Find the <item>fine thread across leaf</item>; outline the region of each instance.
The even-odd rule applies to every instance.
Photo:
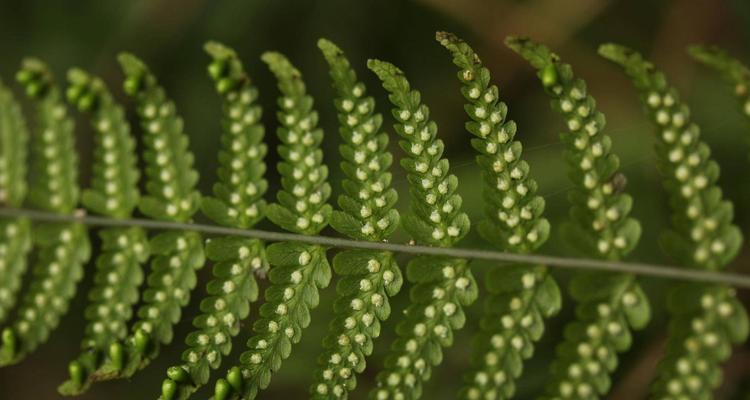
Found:
[[[169,100],[146,65],[132,54],[122,53],[118,59],[126,76],[124,87],[127,94],[135,98],[139,121],[144,132],[146,195],[140,199],[138,206],[141,211],[152,218],[169,221],[188,221],[197,209],[200,196],[194,189],[199,174],[192,168],[193,156],[188,149],[188,139],[184,132],[182,119],[176,114],[174,103]],[[128,377],[144,367],[159,354],[160,346],[171,342],[173,337],[173,326],[181,318],[181,309],[189,302],[190,292],[196,285],[196,270],[203,266],[205,259],[201,235],[195,232],[177,231],[158,234],[150,239],[149,246],[152,255],[150,271],[135,322],[128,337],[110,345],[107,362],[90,377],[94,380],[101,380]]]
[[[88,295],[90,302],[85,311],[87,322],[80,356],[69,364],[70,379],[59,387],[61,394],[78,394],[85,390],[91,382],[89,375],[100,368],[110,345],[116,341],[124,339],[127,334],[127,324],[133,314],[132,309],[139,297],[138,289],[143,280],[142,264],[148,259],[148,250],[145,232],[140,227],[104,229],[98,233],[102,241],[101,250],[96,260],[97,271],[94,280],[94,285]],[[91,188],[83,191],[81,201],[89,210],[115,218],[129,218],[137,204],[139,196],[137,185],[139,175],[135,145],[123,108],[116,103],[102,81],[74,68],[68,75],[71,85],[66,92],[69,102],[80,110],[91,112],[91,120],[95,135],[94,165]]]
[[[213,235],[228,235],[259,239],[265,241],[294,241],[334,248],[375,250],[412,255],[429,255],[490,261],[498,268],[519,264],[540,264],[559,269],[567,269],[579,271],[613,271],[680,282],[696,282],[722,284],[740,289],[750,289],[750,276],[740,273],[692,269],[664,264],[657,264],[641,262],[628,262],[576,257],[539,254],[521,254],[498,251],[456,247],[446,248],[390,242],[374,242],[360,241],[337,237],[314,235],[301,235],[293,233],[252,229],[238,229],[208,224],[188,223],[176,223],[135,218],[123,220],[88,215],[84,216],[64,215],[35,210],[0,207],[0,217],[17,217],[22,216],[34,221],[57,222],[79,222],[88,226],[136,226],[160,231],[187,230]]]
[[[11,207],[21,207],[27,191],[26,175],[29,133],[19,105],[8,87],[0,80],[0,204],[5,204]],[[31,247],[31,235],[29,221],[24,218],[2,218],[0,224],[0,324],[5,321],[10,311],[16,303],[17,293],[21,286],[21,278],[28,268],[27,255]]]
[[[302,330],[310,324],[310,311],[319,304],[318,290],[326,287],[330,283],[331,275],[325,247],[295,242],[284,242],[271,245],[267,248],[268,261],[271,266],[269,274],[271,285],[264,294],[265,301],[260,310],[260,319],[252,326],[255,333],[247,342],[248,349],[240,357],[241,365],[230,369],[226,378],[216,382],[214,399],[252,399],[270,384],[271,375],[280,369],[283,360],[289,357],[293,345],[301,340]],[[324,132],[317,128],[318,116],[313,107],[313,99],[308,95],[300,73],[281,53],[267,52],[261,57],[276,77],[281,95],[278,102],[281,110],[278,114],[280,124],[277,133],[281,141],[278,151],[282,159],[278,166],[282,179],[282,190],[277,193],[278,203],[267,206],[267,217],[278,226],[296,233],[315,235],[327,225],[331,214],[331,207],[327,203],[331,189],[327,181],[328,169],[322,164],[323,154],[320,148]]]
[[[477,286],[466,260],[444,257],[421,256],[411,260],[407,266],[407,279],[414,284],[410,292],[410,304],[396,330],[398,335],[385,362],[385,368],[377,375],[377,387],[370,392],[370,398],[382,400],[391,399],[416,399],[422,395],[422,383],[429,379],[432,368],[442,362],[442,347],[451,346],[453,339],[453,331],[462,328],[466,320],[462,307],[470,304],[477,298]],[[429,108],[421,103],[419,92],[412,90],[402,71],[390,63],[370,59],[367,66],[380,78],[395,108],[391,111],[396,121],[394,128],[402,139],[398,144],[408,154],[401,162],[411,186],[411,213],[404,217],[402,225],[417,242],[449,248],[468,232],[470,223],[468,216],[460,211],[461,198],[456,192],[458,179],[449,173],[449,161],[442,158],[443,143],[437,136],[437,124],[429,119]]]
[[[33,227],[32,237],[38,254],[32,273],[32,282],[23,295],[17,311],[17,318],[10,327],[3,329],[0,353],[0,366],[17,363],[43,343],[57,326],[61,317],[66,313],[77,284],[83,274],[83,265],[91,254],[85,225],[77,223],[45,223]],[[77,159],[74,149],[73,121],[67,114],[59,92],[47,67],[38,60],[30,59],[24,61],[17,77],[34,103],[37,118],[35,132],[31,140],[32,156],[32,182],[29,193],[29,202],[39,209],[68,214],[72,212],[78,199],[77,170]]]
[[[334,103],[337,108],[341,135],[344,142],[339,148],[343,160],[341,167],[346,176],[342,183],[344,193],[339,196],[338,203],[342,211],[333,211],[331,225],[338,231],[357,240],[384,241],[398,226],[400,214],[393,208],[398,198],[395,190],[390,187],[392,156],[388,149],[388,136],[380,130],[382,119],[381,114],[375,114],[375,100],[371,97],[365,97],[365,86],[359,81],[342,51],[330,41],[322,39],[317,43],[327,62],[337,97]],[[380,335],[380,322],[390,316],[389,298],[399,292],[402,282],[401,273],[392,253],[372,250],[347,250],[337,254],[333,261],[334,270],[341,278],[336,289],[338,296],[334,306],[335,315],[328,335],[322,343],[326,350],[319,358],[320,367],[316,373],[316,379],[311,388],[312,397],[319,399],[345,399],[356,386],[356,374],[364,371],[366,364],[365,358],[372,353],[374,339]]]
[[[672,212],[672,229],[664,234],[662,242],[665,249],[669,254],[691,267],[716,270],[722,268],[735,257],[742,243],[741,231],[732,223],[733,215],[732,203],[724,199],[716,183],[719,176],[719,165],[711,158],[709,146],[700,139],[700,129],[690,118],[690,109],[680,99],[677,90],[669,85],[664,75],[635,51],[615,44],[607,44],[600,47],[599,52],[603,57],[621,66],[634,83],[649,117],[658,129],[657,154],[660,168],[664,176],[664,186],[669,193]],[[660,364],[657,378],[652,387],[652,397],[658,399],[676,399],[684,396],[701,399],[712,399],[712,391],[721,381],[720,363],[730,356],[732,343],[742,343],[748,337],[748,318],[743,306],[738,302],[732,289],[721,286],[699,284],[679,287],[670,296],[670,310],[673,315],[666,355]]]
[[[567,131],[561,134],[571,178],[576,186],[570,197],[572,222],[566,227],[565,234],[579,242],[582,251],[588,255],[609,259],[620,259],[635,247],[640,237],[640,224],[628,215],[632,205],[632,198],[624,192],[624,177],[619,171],[619,159],[611,151],[611,138],[602,132],[605,124],[604,115],[596,109],[596,101],[587,93],[585,82],[574,76],[571,66],[563,63],[546,47],[526,39],[509,37],[506,41],[507,45],[527,60],[538,70],[538,75],[546,91],[552,98],[552,108],[565,118]],[[606,394],[611,386],[610,374],[617,368],[617,354],[629,349],[632,342],[630,329],[641,329],[651,319],[648,300],[633,275],[604,272],[589,272],[576,275],[570,283],[570,293],[577,302],[576,319],[565,327],[564,340],[557,348],[557,358],[552,366],[553,379],[548,385],[544,398],[574,398],[595,399]]]
[[[479,224],[480,233],[484,239],[507,251],[522,253],[532,253],[545,242],[549,234],[549,222],[542,216],[545,204],[541,196],[536,195],[537,183],[529,177],[529,165],[521,158],[522,144],[513,140],[516,130],[515,122],[506,120],[507,106],[499,100],[498,87],[490,85],[490,74],[470,46],[451,33],[439,32],[435,38],[452,53],[454,64],[460,68],[457,76],[462,85],[462,93],[468,102],[464,107],[471,120],[466,123],[467,130],[476,137],[471,143],[478,153],[477,162],[482,168],[486,220]],[[485,301],[484,315],[480,323],[481,333],[476,337],[472,362],[473,370],[467,375],[460,396],[466,399],[509,399],[515,394],[515,380],[522,373],[523,360],[533,355],[534,343],[543,335],[545,318],[549,318],[558,312],[562,304],[559,288],[544,266],[521,265],[507,269],[492,269],[484,279],[489,295]]]
[[[265,209],[263,197],[268,183],[264,180],[266,147],[263,142],[264,130],[260,120],[262,111],[255,101],[258,95],[235,52],[227,47],[215,42],[208,42],[204,48],[212,58],[208,71],[223,102],[222,144],[219,156],[218,183],[214,185],[213,197],[203,197],[202,211],[219,224],[240,228],[250,228],[263,217]],[[232,338],[240,332],[240,322],[249,314],[249,304],[258,299],[258,287],[254,274],[264,275],[268,269],[263,241],[233,236],[210,239],[205,246],[206,255],[214,264],[212,270],[214,278],[205,285],[209,296],[201,301],[201,314],[192,321],[197,329],[189,334],[186,340],[187,348],[182,355],[182,364],[168,368],[162,387],[161,400],[185,399],[208,382],[211,369],[217,369],[232,347]]]

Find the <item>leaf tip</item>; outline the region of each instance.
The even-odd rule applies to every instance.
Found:
[[[128,52],[122,52],[118,54],[117,59],[123,71],[127,75],[134,75],[142,73],[146,68],[144,63],[136,56],[132,53]]]
[[[598,50],[598,54],[602,57],[606,59],[614,62],[618,64],[624,64],[630,57],[633,53],[633,51],[624,46],[613,43],[604,43],[599,46]]]
[[[517,36],[509,35],[504,40],[505,45],[512,50],[516,52],[520,52],[524,44],[530,40],[525,37],[521,37]]]
[[[204,45],[204,51],[208,54],[213,58],[218,59],[223,59],[235,57],[236,55],[235,51],[229,47],[220,42],[212,40],[208,40]]]
[[[441,45],[446,46],[457,43],[459,41],[458,37],[454,34],[446,31],[437,31],[435,35],[435,38]]]

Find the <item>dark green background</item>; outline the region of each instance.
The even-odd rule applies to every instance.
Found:
[[[182,113],[201,175],[200,189],[207,193],[214,179],[219,133],[220,104],[205,73],[207,58],[201,49],[205,40],[216,39],[236,48],[260,89],[269,143],[277,143],[274,133],[275,82],[258,57],[265,49],[285,52],[304,74],[326,132],[326,161],[332,166],[338,165],[336,122],[327,70],[315,44],[319,37],[327,37],[342,46],[378,101],[380,111],[389,116],[384,92],[365,66],[366,58],[375,57],[394,62],[406,72],[438,122],[466,209],[473,221],[481,220],[480,176],[463,125],[465,118],[453,64],[444,49],[433,40],[435,30],[451,30],[468,40],[483,58],[520,128],[517,138],[525,144],[524,154],[546,200],[553,233],[542,253],[572,255],[556,228],[565,220],[568,205],[565,194],[570,187],[561,155],[560,118],[553,114],[532,70],[501,44],[507,34],[527,35],[551,45],[584,78],[609,122],[606,132],[611,136],[629,182],[627,189],[635,198],[633,214],[644,225],[641,243],[628,260],[672,263],[658,248],[657,238],[668,222],[668,211],[653,153],[653,130],[641,112],[634,90],[618,69],[596,56],[597,45],[612,40],[645,52],[663,69],[682,93],[722,169],[721,186],[735,204],[737,220],[747,236],[750,225],[748,165],[750,122],[741,117],[730,91],[715,74],[695,65],[683,51],[691,43],[717,43],[742,59],[750,60],[750,3],[743,0],[707,1],[594,0],[476,1],[443,0],[397,1],[210,1],[206,0],[70,1],[0,1],[0,76],[9,83],[22,57],[32,54],[47,61],[61,81],[67,69],[76,65],[102,76],[123,101],[120,72],[114,59],[118,51],[129,50],[142,57],[153,68]],[[85,291],[92,283],[88,273],[66,317],[49,341],[20,365],[0,369],[0,399],[55,399],[57,385],[65,379],[67,362],[76,356],[84,322]],[[635,335],[633,349],[622,358],[610,399],[642,398],[665,340],[664,293],[671,282],[643,278],[654,304],[654,320],[646,330]],[[305,398],[331,313],[333,289],[323,293],[321,306],[313,312],[313,323],[261,398]],[[176,332],[174,343],[164,349],[161,358],[130,380],[97,384],[82,399],[156,399],[166,366],[176,363],[204,288],[200,284]],[[481,312],[481,300],[468,310],[469,321],[426,387],[425,399],[453,399],[469,360],[470,340]],[[560,338],[563,323],[571,318],[573,305],[567,298],[563,312],[553,320],[519,384],[518,398],[532,398],[546,381],[554,345]],[[405,304],[407,289],[394,300],[393,318],[384,324],[382,337],[352,399],[364,398],[392,337],[393,327]],[[750,348],[744,346],[729,361],[720,398],[740,398],[743,380],[750,380]],[[83,161],[81,182],[88,182],[92,132],[82,119],[78,127],[78,147]],[[395,168],[394,184],[402,195],[401,210],[407,210],[405,173]],[[747,245],[730,270],[749,272]],[[461,247],[485,247],[473,233],[461,242]],[[251,326],[246,323],[234,349],[241,349]],[[277,174],[271,167],[269,200],[276,190]],[[334,194],[338,193],[339,172],[332,168]],[[557,275],[563,283],[571,274],[561,270]],[[238,350],[228,356],[226,365],[237,360]],[[478,278],[487,266],[475,262]],[[210,268],[203,269],[201,284],[206,282]],[[194,397],[207,398],[208,389]],[[401,231],[396,241],[407,240]],[[739,293],[747,303],[749,293]]]

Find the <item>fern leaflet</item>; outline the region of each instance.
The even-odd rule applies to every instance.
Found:
[[[373,97],[365,97],[365,86],[358,81],[355,73],[342,51],[330,41],[322,39],[317,43],[329,65],[331,77],[338,96],[334,103],[339,113],[340,133],[344,143],[339,147],[344,162],[340,165],[347,178],[342,183],[344,192],[337,200],[342,211],[333,211],[331,225],[338,231],[356,239],[382,242],[398,227],[399,213],[393,208],[397,199],[396,191],[390,187],[391,175],[388,171],[392,162],[392,156],[388,149],[388,136],[379,130],[383,120],[380,114],[374,114],[375,104]],[[320,368],[316,373],[316,381],[311,388],[312,397],[320,399],[335,398],[344,400],[356,385],[355,373],[361,373],[365,368],[365,357],[372,353],[373,339],[380,335],[380,321],[390,317],[389,298],[399,292],[402,282],[401,273],[392,253],[366,250],[344,250],[335,256],[333,262],[334,271],[343,277],[337,286],[338,298],[334,306],[335,319],[323,344],[326,350],[319,359]]]
[[[688,51],[692,57],[703,64],[712,68],[719,72],[725,80],[734,87],[734,93],[740,105],[741,112],[746,118],[750,118],[750,69],[740,61],[732,57],[725,51],[717,47],[691,46]]]
[[[219,224],[239,228],[250,228],[264,216],[265,203],[262,198],[268,185],[264,179],[266,146],[262,142],[265,130],[260,122],[261,108],[255,102],[257,91],[251,83],[234,51],[216,42],[208,42],[205,49],[213,59],[208,70],[224,103],[222,146],[219,156],[219,181],[214,187],[214,197],[205,197],[202,201],[202,211]],[[213,267],[213,279],[206,285],[209,296],[201,301],[201,314],[192,321],[197,330],[189,334],[186,340],[188,347],[182,354],[182,364],[169,368],[162,389],[161,400],[185,399],[209,380],[210,370],[220,366],[222,356],[230,353],[232,338],[239,333],[240,323],[249,313],[249,303],[258,299],[258,287],[254,274],[265,274],[267,266],[263,241],[235,236],[211,238],[205,247],[206,256],[215,263]]]
[[[329,285],[331,274],[325,247],[295,242],[281,242],[268,246],[267,255],[271,268],[269,274],[271,285],[265,292],[265,302],[260,309],[260,318],[253,326],[255,334],[247,343],[248,349],[240,357],[241,365],[230,369],[226,378],[217,381],[214,398],[218,400],[231,399],[252,399],[270,384],[271,375],[280,368],[283,360],[289,357],[293,344],[301,340],[302,330],[310,324],[310,310],[319,304],[318,290]],[[283,160],[277,165],[282,178],[282,189],[277,196],[279,203],[267,206],[267,217],[277,225],[291,232],[312,235],[316,234],[326,226],[331,214],[331,207],[327,203],[331,189],[327,181],[328,170],[322,163],[323,154],[319,147],[323,138],[323,131],[317,128],[318,117],[313,108],[313,99],[308,95],[300,73],[282,54],[267,51],[262,57],[277,79],[281,97],[278,102],[282,111],[277,114],[281,125],[277,132],[281,142],[278,150]]]
[[[143,279],[142,265],[148,258],[148,245],[145,233],[141,228],[105,228],[99,232],[102,243],[100,252],[96,260],[97,269],[85,314],[88,321],[81,346],[82,354],[69,364],[70,379],[58,389],[63,394],[78,394],[85,390],[91,382],[89,375],[101,367],[106,353],[111,345],[127,336],[127,325],[132,315],[132,309],[138,298],[138,289]],[[92,126],[96,133],[95,139],[94,164],[91,188],[84,191],[81,200],[88,209],[99,214],[122,219],[130,217],[137,204],[139,196],[137,185],[139,174],[134,139],[131,135],[124,111],[114,100],[102,81],[74,68],[68,75],[71,85],[66,92],[69,102],[82,111],[91,112]]]
[[[33,237],[38,255],[33,270],[32,284],[24,293],[19,305],[17,321],[3,330],[0,352],[0,366],[17,363],[48,339],[50,332],[56,328],[62,315],[66,313],[68,305],[83,274],[83,264],[89,259],[90,249],[87,233],[84,225],[77,223],[42,223],[33,227]],[[29,201],[35,207],[56,213],[69,214],[73,212],[78,199],[77,170],[77,159],[74,149],[73,121],[67,114],[60,94],[46,65],[35,59],[27,59],[16,77],[33,101],[37,117],[36,129],[31,141],[32,157],[31,170],[32,182],[29,193]]]
[[[549,223],[543,216],[545,200],[536,194],[537,183],[529,177],[529,165],[521,159],[522,143],[513,140],[516,130],[515,122],[506,120],[507,106],[499,100],[498,87],[490,85],[490,75],[470,46],[452,34],[439,32],[435,38],[452,53],[454,62],[461,70],[457,75],[462,84],[462,93],[468,102],[464,107],[471,121],[466,124],[467,130],[475,136],[471,143],[478,153],[477,163],[482,167],[487,220],[480,222],[479,229],[483,238],[506,251],[529,253],[539,248],[549,236]],[[477,339],[472,363],[474,368],[466,377],[466,384],[460,396],[466,399],[508,399],[515,393],[515,380],[522,372],[523,360],[533,355],[534,342],[539,340],[544,330],[544,318],[548,318],[559,312],[561,301],[559,288],[544,266],[521,265],[513,268],[491,269],[484,281],[490,294],[485,303],[484,314],[480,324],[481,332]]]
[[[568,225],[566,235],[573,235],[586,254],[606,259],[620,259],[635,247],[640,236],[640,224],[629,216],[633,199],[618,186],[624,178],[619,172],[619,159],[611,151],[611,138],[602,132],[605,124],[604,114],[596,110],[595,100],[587,94],[585,82],[575,77],[570,65],[562,63],[557,56],[544,46],[526,39],[510,37],[505,42],[538,70],[538,75],[546,91],[552,98],[552,108],[566,118],[567,132],[561,134],[571,178],[577,187],[570,195],[572,223]],[[597,272],[578,273],[571,282],[570,293],[579,304],[576,310],[577,319],[565,328],[565,341],[558,346],[558,358],[552,366],[553,380],[547,387],[545,398],[599,398],[607,393],[611,385],[610,375],[617,367],[617,353],[629,349],[632,341],[630,329],[642,329],[650,319],[650,308],[646,297],[632,274]]]
[[[183,120],[177,115],[173,102],[167,99],[163,89],[144,63],[131,54],[123,53],[118,59],[126,76],[124,87],[127,94],[135,98],[139,119],[144,132],[146,192],[137,205],[140,211],[151,218],[169,221],[188,221],[199,206],[200,195],[194,188],[199,176],[192,166],[193,156],[188,149],[188,140],[183,131]],[[99,370],[92,374],[92,380],[103,380],[131,376],[158,355],[160,346],[171,342],[173,334],[172,327],[180,319],[182,307],[188,303],[191,291],[196,283],[196,270],[203,266],[205,258],[200,233],[185,231],[172,231],[158,234],[150,239],[149,246],[152,255],[150,271],[135,322],[128,337],[122,341],[112,343],[108,351],[108,360]]]
[[[713,270],[721,269],[737,255],[742,242],[742,236],[738,228],[732,224],[733,212],[732,204],[722,198],[722,194],[716,183],[719,176],[719,165],[711,158],[709,146],[700,139],[700,128],[690,120],[689,106],[681,102],[677,90],[669,85],[664,75],[638,53],[619,45],[607,44],[600,47],[599,52],[603,57],[621,66],[633,82],[645,106],[649,117],[658,129],[659,135],[657,154],[664,177],[664,185],[669,193],[673,217],[672,229],[663,235],[663,246],[667,252],[687,266]],[[657,378],[652,388],[652,398],[663,399],[687,397],[705,399],[712,397],[712,391],[721,381],[720,363],[729,357],[732,343],[742,343],[748,336],[748,318],[743,306],[736,298],[733,289],[723,286],[700,284],[679,285],[670,296],[670,310],[673,315],[666,355],[660,364]]]
[[[27,146],[29,139],[29,133],[19,105],[16,101],[11,91],[0,80],[0,203],[12,207],[21,207],[27,191],[26,175],[27,163]],[[10,311],[16,303],[17,293],[21,285],[21,279],[27,268],[27,255],[31,247],[31,241],[30,222],[24,218],[1,218],[0,223],[0,323],[5,321]]]
[[[407,266],[407,279],[415,284],[410,293],[411,304],[406,310],[405,318],[397,326],[398,339],[394,342],[383,370],[377,375],[377,387],[371,391],[370,397],[376,399],[415,399],[421,396],[423,382],[429,379],[432,367],[442,362],[442,347],[451,346],[453,330],[462,328],[466,320],[461,306],[470,305],[477,298],[477,287],[466,260],[446,257],[419,256],[411,260]],[[389,93],[389,99],[395,107],[392,112],[397,122],[394,128],[402,139],[398,144],[408,154],[401,162],[412,188],[411,199],[412,213],[405,216],[402,225],[418,242],[449,248],[468,232],[470,223],[467,214],[460,212],[461,198],[456,192],[457,178],[449,173],[449,161],[441,157],[445,146],[437,136],[437,124],[429,119],[429,109],[421,103],[419,92],[412,90],[402,71],[390,63],[370,59],[367,66],[381,79],[383,86]]]

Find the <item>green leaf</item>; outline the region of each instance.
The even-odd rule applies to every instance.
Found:
[[[72,69],[67,73],[70,86],[67,91],[68,102],[91,115],[91,125],[95,132],[95,140],[93,174],[91,181],[91,187],[84,192],[82,202],[87,208],[100,214],[120,218],[129,217],[139,201],[138,183],[139,175],[135,150],[135,141],[130,132],[130,127],[126,119],[124,110],[114,99],[101,79],[91,76],[79,69]]]
[[[19,105],[11,92],[0,79],[0,174],[6,178],[0,183],[0,203],[14,207],[18,207],[22,204],[28,189],[26,180],[29,133]]]
[[[278,99],[281,110],[278,114],[280,125],[276,133],[281,141],[279,152],[283,161],[279,162],[278,169],[282,176],[282,189],[277,196],[280,204],[269,206],[267,212],[269,219],[283,228],[292,232],[306,234],[316,234],[326,226],[330,217],[331,209],[327,202],[331,190],[327,180],[328,171],[326,166],[322,164],[323,155],[320,146],[323,136],[323,131],[317,128],[318,114],[312,107],[313,99],[308,95],[300,73],[282,54],[274,52],[263,53],[262,59],[277,79],[278,87],[282,96]]]
[[[47,66],[37,59],[25,59],[22,64],[23,78],[22,84],[33,101],[36,118],[35,131],[31,145],[31,153],[29,202],[34,206],[44,210],[61,213],[71,213],[78,201],[79,187],[77,182],[78,170],[78,161],[75,150],[73,119],[68,115],[60,93]],[[23,140],[22,136],[18,139]]]
[[[636,286],[629,292],[625,292],[622,297],[623,304],[625,305],[624,312],[630,326],[637,330],[642,329],[647,325],[651,318],[651,311],[649,301],[647,297],[641,288]]]
[[[562,300],[560,290],[554,279],[550,275],[546,275],[541,282],[534,298],[537,306],[545,317],[549,317],[555,315],[562,307]]]
[[[126,93],[135,98],[141,129],[149,134],[144,137],[145,148],[144,153],[147,197],[142,198],[138,208],[145,214],[156,219],[183,222],[189,220],[200,205],[200,195],[195,189],[199,175],[193,166],[194,157],[188,148],[189,142],[184,132],[182,119],[176,112],[174,103],[166,97],[164,91],[146,65],[135,56],[129,53],[122,53],[117,57],[126,76]]]
[[[266,210],[266,214],[269,220],[286,230],[291,231],[295,231],[298,229],[297,222],[298,224],[298,219],[292,212],[285,208],[277,204],[269,204]]]
[[[212,58],[208,71],[216,86],[216,90],[222,97],[223,106],[221,148],[218,156],[219,166],[217,173],[219,180],[213,187],[214,198],[204,199],[201,204],[204,214],[216,222],[226,226],[242,228],[251,228],[264,217],[265,203],[263,196],[267,188],[267,183],[264,178],[266,146],[263,142],[265,131],[261,120],[262,110],[256,101],[258,93],[244,69],[236,53],[231,49],[217,42],[207,42],[204,49]]]
[[[352,215],[341,211],[333,210],[331,217],[330,225],[337,231],[350,237],[362,240],[366,240],[367,236],[362,233],[363,223]]]
[[[194,318],[193,324],[196,329],[188,335],[185,341],[188,348],[182,354],[182,364],[170,368],[167,373],[167,390],[162,390],[162,399],[185,399],[208,382],[211,370],[219,368],[223,356],[227,355],[232,347],[232,338],[240,332],[240,322],[248,316],[250,302],[256,301],[259,295],[255,275],[262,272],[266,266],[264,244],[258,240],[240,237],[227,236],[212,239],[207,243],[205,251],[208,258],[215,262],[213,269],[213,279],[206,285],[209,296],[201,301],[201,314]]]
[[[471,304],[477,297],[477,286],[465,260],[430,256],[421,256],[411,260],[407,267],[407,277],[414,285],[410,293],[411,302],[406,311],[405,317],[397,326],[398,339],[394,342],[384,369],[377,376],[378,386],[370,392],[369,398],[377,398],[399,396],[406,398],[417,398],[421,395],[422,383],[430,377],[432,367],[438,365],[442,360],[442,347],[450,346],[453,341],[453,330],[459,329],[466,323],[462,307]]]
[[[161,345],[170,343],[173,338],[173,327],[181,318],[181,309],[189,303],[190,293],[197,282],[196,271],[204,266],[205,258],[201,235],[195,232],[181,231],[170,231],[158,234],[150,239],[149,246],[152,255],[151,262],[151,271],[146,280],[146,287],[142,294],[142,301],[137,312],[137,317],[127,337],[120,342],[124,350],[124,365],[120,366],[112,359],[107,359],[99,369],[91,374],[91,380],[105,380],[128,377],[145,367],[159,354]]]
[[[318,305],[318,290],[328,285],[330,278],[330,267],[327,261],[324,248],[319,246],[288,242],[283,242],[267,246],[267,257],[272,266],[269,275],[272,284],[264,293],[265,301],[260,310],[261,317],[253,326],[255,335],[248,340],[248,350],[241,355],[239,369],[244,379],[241,385],[235,385],[231,388],[225,388],[221,382],[217,384],[216,390],[226,398],[238,398],[248,399],[255,398],[259,390],[265,389],[270,383],[271,374],[281,368],[282,360],[289,357],[293,345],[301,340],[301,331],[310,324],[310,309]]]
[[[464,108],[470,120],[466,124],[466,129],[475,136],[471,143],[478,153],[477,162],[482,168],[486,220],[480,222],[479,231],[481,236],[501,249],[521,253],[531,252],[543,244],[549,236],[549,223],[543,217],[544,199],[536,194],[537,183],[528,176],[530,166],[521,159],[522,144],[513,140],[516,129],[515,122],[506,120],[507,106],[499,100],[498,87],[490,85],[490,75],[470,46],[454,35],[446,32],[437,32],[436,39],[452,54],[454,64],[461,69],[457,75],[462,84],[461,91],[467,101]],[[556,315],[561,305],[559,289],[551,276],[547,275],[545,267],[511,266],[498,268],[489,272],[484,282],[491,294],[487,299],[480,333],[475,341],[472,369],[465,377],[466,384],[460,391],[461,398],[497,397],[499,390],[506,399],[513,395],[515,388],[514,379],[519,377],[523,368],[523,360],[532,356],[534,342],[542,336],[544,325],[537,307],[547,316]],[[496,347],[497,339],[515,341],[515,346]]]
[[[665,180],[664,187],[670,193],[673,225],[664,240],[665,248],[674,257],[693,267],[712,270],[723,268],[736,254],[742,239],[739,229],[732,223],[732,206],[724,200],[716,182],[719,176],[718,165],[710,157],[710,148],[700,138],[700,128],[691,121],[689,107],[680,100],[677,90],[669,85],[663,73],[636,51],[614,44],[604,44],[599,49],[600,55],[620,66],[631,79],[643,102],[647,114],[657,129],[658,137],[657,154]],[[734,309],[727,298],[732,296],[727,288],[705,285],[691,285],[693,292],[689,301],[679,301],[687,295],[685,287],[676,290],[669,300],[673,316],[665,361],[659,365],[658,375],[651,392],[655,397],[679,394],[690,391],[692,396],[709,397],[711,390],[720,384],[721,379],[712,379],[706,372],[716,369],[731,354],[731,340],[718,330],[721,320],[733,313],[745,313],[742,308]],[[683,367],[700,352],[701,366],[697,376],[691,374]],[[747,333],[741,321],[735,333]]]
[[[84,311],[87,321],[84,338],[81,344],[82,352],[74,362],[81,377],[72,376],[58,388],[59,392],[66,395],[80,394],[89,387],[91,374],[101,368],[112,345],[124,339],[128,332],[127,325],[132,316],[135,303],[139,300],[138,289],[143,280],[142,264],[149,258],[149,249],[145,234],[141,228],[109,228],[99,232],[102,242],[101,251],[96,260],[97,270],[94,279],[94,285],[88,295],[90,302]]]
[[[31,248],[31,229],[29,221],[23,218],[13,219],[6,219],[0,219],[0,245],[4,250],[4,254],[0,261],[0,265],[2,265],[3,272],[0,276],[0,292],[3,294],[0,297],[0,323],[5,321],[16,302],[18,292],[21,287],[21,280],[28,267],[27,256]]]
[[[569,239],[571,245],[588,256],[615,260],[624,257],[637,245],[641,231],[639,222],[629,216],[632,200],[624,191],[622,174],[618,172],[619,160],[612,150],[611,139],[603,131],[606,119],[596,108],[596,101],[587,91],[586,83],[574,75],[571,66],[562,62],[550,49],[527,38],[508,37],[505,44],[534,66],[543,87],[552,99],[552,108],[563,117],[567,129],[561,135],[570,177],[576,187],[569,196],[571,204],[570,223],[563,225],[563,237]],[[576,320],[565,327],[565,340],[558,346],[557,357],[552,366],[553,379],[547,385],[546,395],[550,397],[565,397],[576,396],[595,399],[605,395],[610,387],[610,375],[617,366],[617,353],[627,351],[631,344],[631,329],[643,328],[650,316],[647,303],[641,302],[631,309],[626,304],[626,299],[637,298],[641,290],[632,275],[598,272],[579,272],[571,282],[570,293],[577,302]],[[594,371],[584,371],[591,364]]]
[[[49,334],[57,327],[60,318],[67,312],[69,303],[83,274],[82,264],[88,261],[90,248],[85,228],[82,224],[43,223],[33,228],[31,235],[37,248],[31,281],[22,296],[16,313],[17,317],[3,332],[3,342],[0,348],[0,366],[19,362],[48,339]],[[17,77],[31,99],[36,115],[35,134],[31,140],[32,157],[29,202],[37,208],[57,213],[70,214],[78,201],[77,166],[72,119],[68,116],[60,93],[47,66],[37,59],[25,59]],[[9,161],[21,162],[25,160],[25,149],[7,159],[5,151],[13,151],[25,145],[25,128],[18,120],[20,116],[4,89],[0,87],[0,112],[9,118],[1,123],[0,150],[2,165]],[[4,271],[9,289],[13,290],[23,266],[16,258],[24,256],[30,245],[22,236],[15,246],[15,254],[4,254],[13,258],[3,258],[2,263],[10,261],[14,270]],[[14,166],[8,172],[14,175],[8,178],[1,169],[4,182],[14,187],[0,187],[2,202],[22,200],[25,188],[13,180],[19,178],[18,174],[25,172],[25,166]],[[9,233],[19,233],[20,225],[4,225],[4,236],[10,239]],[[7,134],[18,135],[10,141]],[[7,193],[9,189],[16,192]]]
[[[407,172],[407,178],[411,185],[411,204],[413,213],[404,217],[401,224],[418,242],[446,247],[450,247],[459,240],[469,231],[469,218],[460,211],[461,197],[455,192],[457,188],[457,178],[449,173],[449,162],[442,157],[444,144],[437,136],[437,127],[434,121],[430,120],[428,107],[420,102],[420,94],[411,88],[403,72],[392,64],[383,61],[370,59],[367,67],[376,74],[389,94],[389,99],[394,107],[392,113],[396,121],[394,128],[403,140],[399,143],[407,156],[400,162]]]
[[[76,286],[83,274],[83,264],[88,261],[90,251],[88,239],[85,228],[79,224],[57,224],[47,223],[47,230],[56,232],[56,240],[36,249],[37,254],[29,287],[23,294],[17,310],[17,319],[4,331],[2,347],[0,347],[0,365],[11,365],[19,362],[47,340],[50,334],[58,325],[60,318],[67,312],[69,303],[75,293]]]

